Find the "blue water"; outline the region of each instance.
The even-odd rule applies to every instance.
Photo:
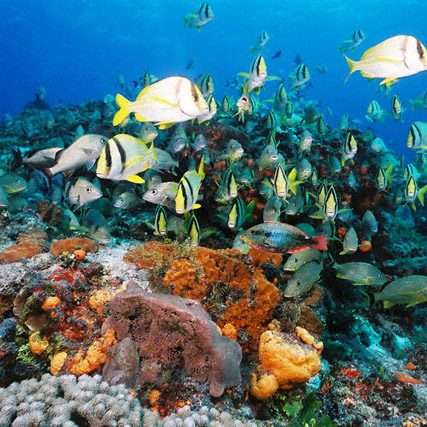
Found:
[[[142,75],[147,70],[161,78],[175,74],[183,75],[193,78],[203,72],[210,72],[215,82],[215,96],[220,101],[225,93],[239,94],[225,86],[227,81],[232,81],[239,71],[248,71],[254,56],[249,50],[264,29],[271,37],[264,50],[269,74],[285,77],[285,85],[289,86],[289,74],[294,70],[294,57],[299,54],[311,71],[313,85],[304,92],[305,99],[319,99],[324,113],[329,106],[334,116],[325,115],[327,124],[336,125],[344,112],[362,120],[362,128],[370,125],[364,118],[368,103],[376,98],[385,110],[390,110],[391,98],[376,93],[378,85],[355,74],[344,84],[349,69],[337,48],[341,41],[350,37],[355,29],[360,28],[366,33],[366,39],[356,51],[348,53],[351,58],[358,59],[367,48],[389,37],[399,34],[412,34],[427,45],[427,35],[425,21],[427,14],[427,1],[423,0],[321,0],[260,0],[210,1],[215,17],[201,32],[183,27],[182,16],[199,8],[200,2],[185,0],[57,0],[0,0],[1,13],[0,40],[0,115],[6,113],[17,114],[42,85],[47,89],[47,101],[53,106],[63,103],[81,103],[91,99],[101,99],[108,93],[114,93],[118,90],[117,77],[120,73],[128,83]],[[415,120],[427,120],[427,111],[410,112],[408,100],[417,96],[427,89],[427,72],[401,80],[391,92],[398,94],[404,107],[408,108],[403,125],[388,118],[382,123],[373,126],[378,134],[397,151],[407,157],[411,155],[406,147],[406,136],[410,123]],[[277,82],[268,82],[262,96],[267,98],[274,92]],[[328,74],[319,74],[314,69],[316,65],[326,65]],[[279,49],[283,54],[275,61],[270,58]],[[187,71],[185,67],[190,59],[194,59],[194,67]]]

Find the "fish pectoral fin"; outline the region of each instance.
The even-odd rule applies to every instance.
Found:
[[[395,304],[395,303],[385,300],[387,301],[383,301],[383,305],[385,309],[393,307]]]
[[[253,76],[249,73],[244,72],[240,72],[236,75],[249,79]]]
[[[282,81],[282,78],[280,76],[268,75],[267,77],[266,75],[266,80],[277,80]]]
[[[380,82],[380,85],[384,85],[384,84],[388,87],[392,85],[398,81],[398,78],[394,77],[389,77],[387,78],[386,78]]]
[[[130,177],[125,180],[127,181],[138,184],[143,184],[145,181],[141,177],[137,175],[134,175]]]
[[[199,203],[195,203],[194,205],[193,203],[192,209],[197,209],[201,208],[201,205]]]

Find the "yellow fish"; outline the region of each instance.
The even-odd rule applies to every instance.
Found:
[[[345,56],[345,58],[350,69],[349,77],[354,71],[360,71],[363,77],[371,79],[378,78],[383,78],[380,84],[390,86],[400,78],[416,74],[423,71],[427,70],[427,51],[424,45],[413,36],[403,35],[399,35],[390,38],[370,48],[364,53],[359,61],[355,61]]]
[[[154,122],[161,129],[165,129],[179,122],[183,122],[194,119],[209,112],[209,107],[198,87],[189,80],[183,77],[173,76],[159,81],[144,88],[138,95],[135,101],[130,101],[120,94],[116,94],[116,102],[119,108],[113,119],[113,125],[116,126],[123,122],[130,114],[134,112],[136,120],[143,122]]]

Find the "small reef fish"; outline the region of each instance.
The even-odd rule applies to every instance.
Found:
[[[424,206],[424,200],[425,194],[427,191],[427,185],[419,189],[418,186],[416,178],[412,175],[409,175],[406,182],[405,189],[405,198],[408,203],[412,203],[413,204],[413,208],[415,208],[414,202],[415,202],[417,198],[418,198],[422,206]]]
[[[217,196],[216,195],[215,200],[221,203],[225,203],[238,196],[237,195],[238,190],[237,183],[235,177],[231,168],[227,168],[222,174]]]
[[[320,274],[323,269],[323,264],[313,261],[305,264],[299,268],[287,282],[287,285],[284,292],[284,297],[297,297],[301,295],[310,290],[315,283],[320,280]]]
[[[416,110],[417,109],[423,110],[427,110],[427,89],[426,91],[415,99],[409,101],[411,106],[412,111]]]
[[[254,46],[251,47],[251,52],[255,52],[259,51],[263,49],[267,43],[269,39],[269,37],[266,31],[262,31],[258,38],[258,39],[254,45]]]
[[[352,51],[356,49],[365,39],[365,34],[359,29],[358,29],[354,31],[354,32],[351,39],[344,40],[340,46],[338,48],[339,52],[343,52]]]
[[[384,308],[389,308],[397,304],[404,304],[408,307],[418,304],[423,303],[427,301],[427,276],[419,275],[412,275],[400,278],[399,278],[390,283],[380,292],[375,294],[375,302],[383,301]]]
[[[27,189],[27,182],[24,178],[17,174],[12,172],[4,175],[0,177],[0,185],[5,193],[10,195],[13,194],[18,193]]]
[[[106,244],[110,241],[111,237],[110,232],[108,221],[100,211],[96,209],[89,209],[85,214],[82,223],[82,230],[92,239],[101,243]]]
[[[279,84],[276,91],[274,99],[268,99],[263,102],[272,102],[275,110],[279,111],[285,107],[288,100],[287,92],[283,83],[279,83]]]
[[[397,35],[378,44],[369,49],[364,53],[359,61],[355,61],[345,56],[350,72],[346,81],[353,72],[360,71],[363,77],[371,79],[378,78],[383,78],[379,85],[385,85],[389,86],[396,82],[399,78],[406,77],[427,70],[427,51],[423,44],[413,36],[403,35]]]
[[[183,18],[184,24],[190,28],[195,28],[199,31],[208,23],[213,19],[214,15],[211,6],[207,2],[203,2],[197,12],[190,13]]]
[[[308,263],[315,261],[320,263],[321,257],[321,253],[318,249],[308,248],[297,253],[292,254],[287,260],[282,268],[286,271],[294,272],[298,270],[303,266]]]
[[[298,152],[300,155],[310,153],[312,145],[313,139],[313,137],[309,130],[304,130],[300,140],[299,143]]]
[[[227,224],[230,229],[235,229],[239,230],[243,225],[245,221],[247,210],[246,206],[244,202],[240,197],[236,197],[233,201],[231,207],[228,217],[228,221]]]
[[[380,105],[376,100],[372,100],[368,106],[367,113],[365,117],[366,119],[372,123],[379,122],[383,122],[384,120],[385,113],[381,106]]]
[[[158,148],[154,148],[154,154],[152,162],[150,166],[150,169],[159,171],[164,170],[168,171],[172,171],[179,166],[178,161],[174,160],[170,154],[164,150]]]
[[[165,129],[177,123],[183,122],[194,119],[209,112],[209,108],[202,94],[197,86],[189,80],[183,77],[176,76],[172,76],[159,81],[144,88],[133,102],[128,100],[121,94],[116,94],[116,102],[119,108],[113,119],[113,125],[116,126],[123,122],[130,114],[134,112],[136,120],[143,122],[153,122],[161,129]]]
[[[200,90],[200,91],[205,99],[210,95],[212,95],[214,91],[214,84],[212,76],[208,73],[204,73],[196,79],[196,84]]]
[[[107,142],[107,138],[101,135],[87,134],[74,141],[69,147],[57,152],[55,156],[55,165],[46,170],[52,176],[59,173],[72,172],[82,167],[91,168],[99,157],[104,147]]]
[[[283,51],[279,50],[277,51],[276,51],[274,55],[273,55],[271,59],[274,59],[272,60],[279,58],[281,56],[282,52]]]
[[[228,161],[230,164],[238,162],[242,157],[244,153],[244,150],[242,146],[238,141],[234,139],[230,139],[227,144],[225,151],[225,154],[219,156],[218,159]]]
[[[265,223],[254,226],[242,233],[240,237],[243,242],[253,247],[270,252],[283,253],[295,253],[301,251],[310,247],[319,250],[327,250],[327,237],[322,235],[313,237],[310,237],[300,229],[288,224],[275,222],[277,223]]]
[[[362,218],[362,224],[365,229],[371,234],[376,234],[378,231],[378,223],[372,211],[371,210],[367,210],[364,214]]]
[[[146,122],[142,124],[142,125],[138,135],[139,139],[147,145],[152,143],[158,136],[158,131],[156,127],[151,123],[150,122]]]
[[[307,158],[303,158],[298,162],[297,169],[297,176],[299,181],[303,182],[308,180],[312,174],[312,170],[313,170],[311,163],[309,162]]]
[[[263,86],[266,80],[270,79],[282,80],[276,76],[267,76],[267,67],[263,56],[260,54],[254,59],[249,73],[241,72],[237,74],[247,79],[245,83],[244,92],[249,92],[253,90],[259,91]]]
[[[201,205],[197,203],[198,196],[202,181],[204,178],[204,171],[203,173],[204,161],[202,157],[199,167],[198,171],[193,170],[185,172],[185,173],[179,182],[175,199],[175,209],[178,214],[182,214],[191,210],[196,209],[201,207]]]
[[[342,149],[342,153],[341,164],[344,165],[347,160],[349,160],[353,159],[356,154],[358,149],[357,142],[354,136],[351,132],[348,132],[344,143]]]
[[[331,185],[328,189],[328,190],[325,197],[323,207],[323,216],[325,221],[334,221],[336,216],[338,212],[338,200],[337,195],[335,189],[333,185]]]
[[[280,159],[279,154],[277,149],[273,144],[272,146],[271,144],[266,146],[263,150],[259,159],[258,165],[260,170],[263,170],[275,167],[279,160]]]
[[[394,95],[392,101],[392,115],[395,120],[401,122],[403,122],[403,114],[404,110],[402,107],[401,102],[398,96],[396,95]]]
[[[146,191],[143,196],[143,200],[147,201],[154,204],[159,204],[169,206],[174,202],[177,193],[178,187],[178,183],[172,181],[168,182],[163,182],[157,183]]]
[[[408,133],[407,140],[407,147],[412,149],[415,151],[423,151],[427,150],[427,122],[416,121],[412,124]]]
[[[236,101],[237,113],[234,115],[238,116],[238,120],[241,122],[245,122],[245,113],[247,113],[251,115],[253,111],[253,105],[252,105],[250,97],[246,94],[245,93]]]
[[[188,222],[187,233],[190,238],[190,245],[194,247],[198,246],[199,245],[201,236],[199,223],[196,216],[195,215],[193,211],[190,216],[190,218]]]
[[[266,204],[265,205],[263,211],[263,222],[266,223],[274,222],[278,222],[280,217],[281,211],[283,204],[283,199],[277,197],[273,195],[273,196],[269,197]]]
[[[207,142],[206,137],[202,134],[197,134],[193,141],[191,145],[193,149],[194,152],[197,152],[202,150],[207,147]]]
[[[336,277],[352,282],[355,285],[364,285],[381,286],[388,281],[384,273],[383,273],[376,267],[371,264],[362,262],[352,262],[341,264],[335,262],[333,267],[336,271]]]
[[[295,71],[295,73],[293,77],[294,82],[292,86],[294,88],[300,87],[305,84],[308,83],[311,77],[308,68],[304,63],[298,65]]]
[[[148,149],[147,145],[140,140],[130,135],[124,134],[120,134],[109,139],[107,143],[104,147],[99,158],[97,165],[96,173],[99,178],[117,181],[125,180],[131,182],[141,184],[145,182],[138,174],[148,169],[156,159],[153,144]]]
[[[85,178],[81,177],[77,179],[74,185],[70,186],[68,193],[68,199],[72,205],[76,205],[76,209],[77,209],[86,204],[96,200],[102,197],[102,192],[100,188],[94,183]]]
[[[347,231],[343,241],[343,250],[338,254],[341,255],[347,255],[352,254],[356,252],[358,248],[358,236],[356,231],[354,227],[350,227]]]
[[[54,166],[56,162],[55,160],[57,153],[64,149],[62,148],[56,147],[54,148],[44,149],[37,152],[30,156],[23,159],[23,163],[35,168],[41,169],[50,168]]]
[[[118,195],[113,198],[113,206],[120,209],[131,210],[132,210],[139,206],[141,202],[141,199],[133,192],[126,191]]]
[[[166,212],[164,208],[161,204],[159,204],[156,209],[155,215],[154,228],[154,234],[158,236],[163,236],[167,234],[167,224],[168,224]]]
[[[377,187],[380,191],[384,191],[386,190],[388,185],[391,180],[391,175],[393,168],[393,166],[391,166],[386,169],[382,167],[379,168],[378,171],[376,178],[376,183]]]

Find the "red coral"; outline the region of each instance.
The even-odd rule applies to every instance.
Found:
[[[37,228],[18,235],[18,243],[4,249],[0,254],[0,262],[7,263],[11,263],[16,262],[23,259],[30,258],[43,252],[47,237],[45,233],[41,230]]]

